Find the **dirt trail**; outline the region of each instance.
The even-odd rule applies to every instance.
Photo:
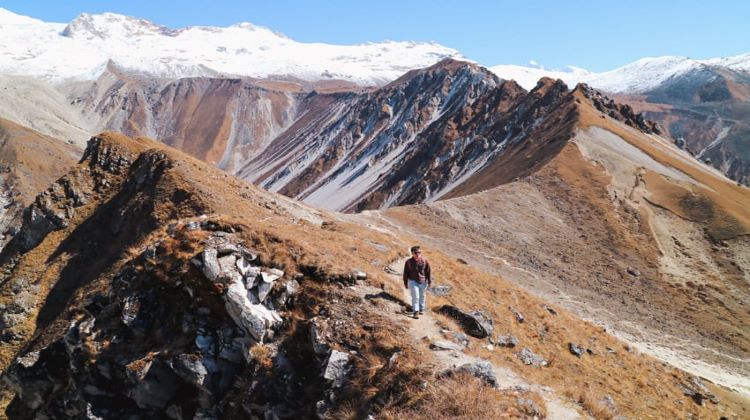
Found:
[[[419,347],[427,354],[431,353],[434,357],[435,371],[441,371],[474,362],[487,361],[467,354],[462,351],[452,350],[430,350],[430,343],[434,340],[445,340],[441,327],[437,319],[432,316],[429,307],[418,319],[408,319],[410,333]],[[544,398],[547,410],[547,418],[564,420],[584,418],[581,414],[568,403],[560,400],[549,387],[530,383],[508,368],[492,364],[499,388],[504,389],[526,389],[538,393]],[[390,273],[400,273],[403,266],[404,260],[399,260],[389,265]],[[402,289],[404,301],[410,303],[411,299],[408,289]],[[394,277],[401,281],[400,274],[390,274]]]

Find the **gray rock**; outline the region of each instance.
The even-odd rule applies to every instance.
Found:
[[[206,381],[208,376],[208,372],[202,363],[202,359],[195,355],[187,354],[183,354],[172,358],[170,365],[173,371],[186,382],[202,389],[210,392],[207,387]]]
[[[276,312],[268,309],[264,306],[250,302],[247,297],[247,291],[241,281],[232,281],[226,291],[224,297],[227,312],[237,325],[248,333],[259,342],[262,342],[267,330],[281,323],[282,319]]]
[[[512,335],[507,334],[509,335],[504,335],[498,336],[495,342],[495,344],[501,347],[506,347],[513,348],[517,346],[518,342],[517,338]]]
[[[557,311],[553,308],[546,305],[545,305],[542,307],[550,313],[550,314],[554,315],[558,315]]]
[[[231,254],[217,258],[220,266],[221,274],[226,275],[232,272],[239,272],[236,265],[237,257]]]
[[[247,277],[247,275],[248,271],[252,268],[254,268],[250,263],[248,260],[243,257],[240,257],[236,259],[236,266],[238,270],[243,277]]]
[[[569,351],[575,356],[580,358],[584,353],[584,349],[581,347],[571,342],[569,342]]]
[[[498,387],[498,382],[491,363],[486,361],[482,361],[478,362],[475,362],[462,365],[454,370],[457,372],[465,372],[470,374],[481,380],[486,384],[492,387]]]
[[[489,316],[480,311],[466,312],[452,305],[443,305],[436,311],[456,320],[466,333],[477,338],[486,338],[492,334],[493,322]]]
[[[545,366],[549,363],[545,359],[537,355],[527,348],[523,348],[522,351],[517,354],[517,356],[524,364],[536,367]]]
[[[297,281],[292,279],[286,282],[282,290],[275,299],[275,304],[280,308],[284,307],[292,297],[296,295],[300,291],[300,286]]]
[[[223,346],[220,352],[219,357],[230,362],[239,364],[245,361],[250,362],[251,357],[248,351],[251,346],[256,342],[249,337],[237,337],[225,346]]]
[[[212,248],[206,248],[202,254],[202,259],[203,265],[202,269],[204,274],[210,281],[215,282],[219,276],[221,272],[221,268],[218,261],[217,253],[216,249]]]
[[[248,268],[244,276],[244,279],[247,289],[251,289],[259,283],[261,282],[260,276],[261,272],[260,267],[253,267]]]
[[[465,347],[459,344],[453,342],[441,340],[437,340],[430,343],[430,349],[438,351],[462,351]]]
[[[258,299],[261,303],[265,302],[266,298],[270,292],[274,284],[263,281],[258,283],[257,290],[257,296]]]
[[[37,350],[26,354],[22,356],[20,356],[15,359],[18,364],[24,368],[28,369],[34,366],[39,359],[40,354]]]
[[[348,373],[349,369],[348,363],[350,355],[348,353],[332,350],[326,363],[323,375],[324,379],[332,381],[334,387],[340,387],[343,383],[343,381]]]
[[[265,272],[261,272],[261,279],[263,283],[266,283],[271,284],[281,277],[277,273]],[[283,276],[283,271],[282,274]]]

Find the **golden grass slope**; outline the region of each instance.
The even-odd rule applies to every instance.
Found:
[[[23,205],[29,204],[37,194],[72,167],[80,155],[80,151],[77,147],[56,139],[44,135],[6,119],[0,118],[0,163],[10,166],[15,183],[15,188],[19,193],[19,198]]]
[[[402,286],[382,271],[388,263],[402,257],[407,247],[422,238],[385,224],[378,228],[368,216],[345,216],[314,210],[288,199],[258,189],[175,150],[146,139],[130,139],[114,134],[99,135],[101,145],[131,160],[150,159],[161,168],[151,184],[137,184],[140,167],[135,164],[134,174],[98,174],[93,177],[105,177],[111,188],[94,191],[86,177],[97,171],[84,161],[66,176],[90,193],[88,204],[78,207],[67,228],[50,233],[36,248],[24,254],[9,255],[8,249],[0,258],[4,268],[12,267],[11,279],[22,277],[39,286],[37,310],[15,332],[27,338],[19,345],[2,345],[0,365],[4,369],[22,347],[43,345],[63,333],[69,322],[95,292],[106,291],[112,275],[139,250],[161,238],[170,223],[206,213],[216,222],[231,225],[270,261],[289,272],[310,275],[311,269],[326,279],[346,275],[356,269],[368,272],[368,282],[398,297]],[[538,369],[525,366],[514,356],[517,349],[482,350],[483,341],[472,340],[471,351],[546,386],[592,415],[605,415],[599,400],[608,395],[616,402],[616,413],[632,417],[715,417],[732,414],[724,405],[697,405],[680,391],[678,383],[685,380],[685,373],[632,350],[605,331],[554,305],[556,316],[543,307],[545,302],[499,277],[460,262],[451,252],[442,252],[429,243],[424,243],[439,283],[452,285],[454,292],[447,298],[431,299],[430,307],[449,302],[468,309],[483,309],[495,318],[497,332],[517,335],[521,344],[551,360],[550,366]],[[373,403],[375,397],[385,397],[386,405],[380,407],[386,417],[418,412],[420,407],[445,407],[445,412],[432,411],[436,418],[462,417],[491,413],[519,413],[512,398],[489,397],[475,385],[465,384],[453,389],[465,398],[445,402],[445,383],[424,389],[409,381],[401,382],[426,366],[420,357],[430,360],[430,354],[408,356],[399,368],[384,368],[388,359],[382,349],[397,345],[414,348],[402,330],[409,319],[380,308],[370,342],[372,351],[365,346],[352,374],[357,387],[346,396],[350,408]],[[375,315],[377,304],[348,297],[352,292],[331,283],[306,283],[305,292],[310,298],[309,305],[325,305],[340,311]],[[570,341],[592,349],[593,354],[578,360],[566,350]],[[341,334],[365,334],[357,326],[366,320],[354,317],[351,330],[342,330]],[[12,298],[6,279],[0,287],[0,304]],[[504,405],[482,411],[468,405],[494,401]],[[520,325],[513,319],[509,306],[523,313],[527,321]],[[303,305],[299,308],[301,317],[314,307]],[[107,230],[115,220],[122,228]],[[327,300],[336,297],[337,304]]]

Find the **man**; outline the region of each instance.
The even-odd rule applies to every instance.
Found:
[[[405,262],[403,273],[403,277],[404,287],[410,289],[413,313],[413,318],[418,319],[418,314],[423,314],[425,307],[425,297],[426,289],[432,285],[431,272],[430,265],[427,259],[423,257],[419,246],[413,246],[411,249],[412,257]]]

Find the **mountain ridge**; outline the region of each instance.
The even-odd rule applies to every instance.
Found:
[[[174,30],[142,19],[109,13],[100,15],[83,14],[68,24],[47,23],[33,19],[26,19],[4,9],[2,16],[8,23],[1,28],[0,48],[7,52],[0,59],[0,71],[6,74],[32,75],[57,82],[68,79],[89,80],[99,77],[110,59],[124,68],[158,77],[177,78],[219,74],[231,76],[274,77],[294,76],[308,81],[340,79],[367,85],[383,84],[394,79],[407,70],[431,64],[444,57],[462,57],[459,52],[435,43],[417,42],[388,42],[343,46],[314,43],[299,43],[268,29],[245,23],[224,28],[195,26]],[[74,55],[77,60],[64,60]]]

